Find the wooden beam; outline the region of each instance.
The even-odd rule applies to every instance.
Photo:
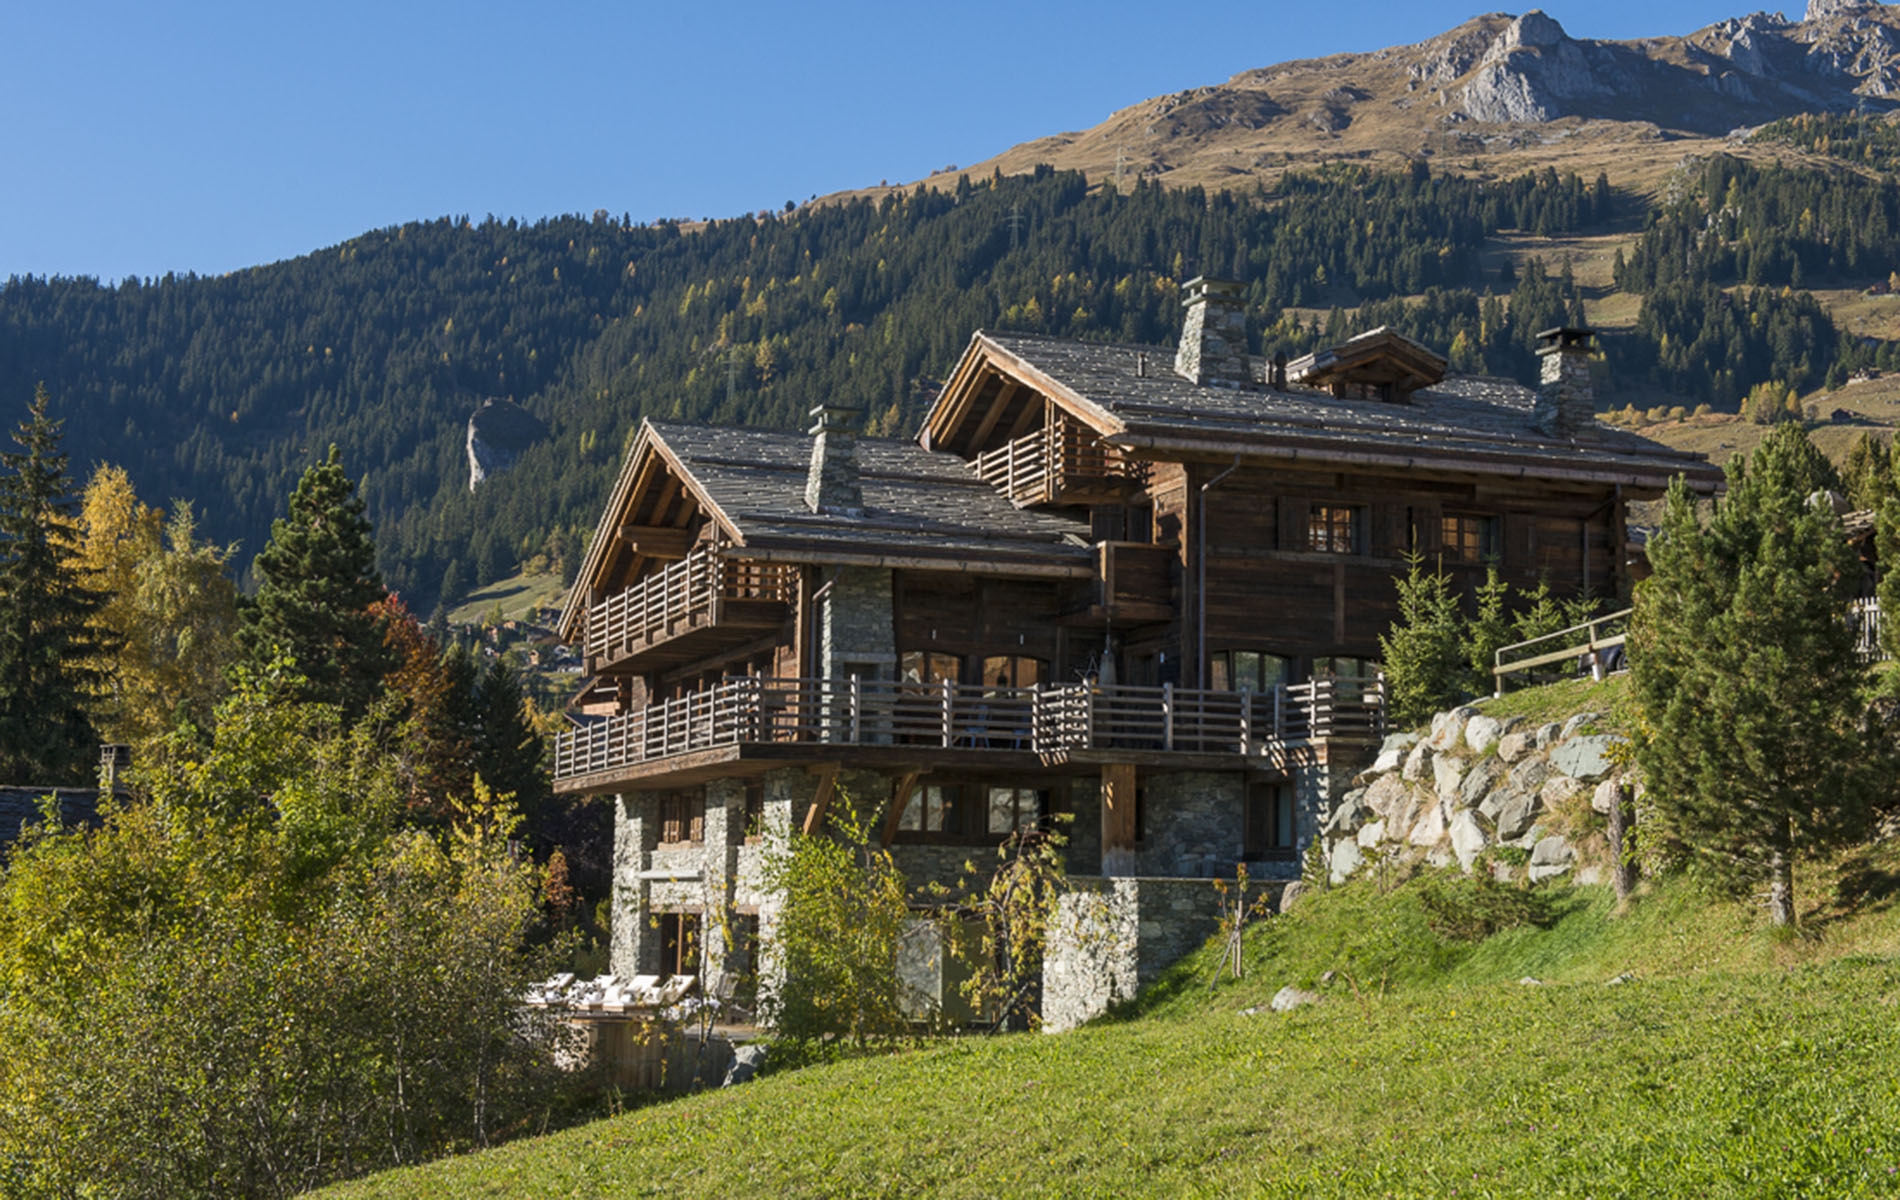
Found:
[[[979,424],[974,435],[966,444],[966,449],[973,455],[979,452],[1004,412],[1023,388],[1020,384],[1006,377],[997,376],[1002,382],[997,395]]]
[[[1137,840],[1136,805],[1137,769],[1133,763],[1110,763],[1101,766],[1102,832],[1103,851],[1134,849]]]
[[[828,809],[835,791],[835,782],[838,769],[837,764],[828,764],[820,769],[819,779],[812,804],[807,812],[802,831],[807,836],[813,836],[821,826],[828,813]]]
[[[619,532],[621,537],[635,553],[645,557],[666,560],[684,559],[692,545],[693,539],[689,531],[667,527],[627,524],[620,527]]]
[[[901,777],[897,783],[883,824],[880,845],[887,848],[892,844],[912,789],[923,774],[922,772],[910,772]]]

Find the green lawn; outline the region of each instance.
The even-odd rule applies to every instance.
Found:
[[[564,601],[565,591],[558,573],[522,574],[492,583],[471,593],[467,599],[448,613],[449,620],[459,624],[478,623],[492,616],[498,609],[504,619],[520,618],[543,606],[558,606]]]
[[[1246,980],[1216,979],[1211,952],[1182,963],[1132,1013],[1064,1035],[961,1039],[879,1058],[812,1067],[332,1190],[333,1197],[1247,1195],[1280,1196],[1835,1196],[1888,1194],[1900,1187],[1900,961],[1900,917],[1892,909],[1900,856],[1886,850],[1807,868],[1801,876],[1809,938],[1775,937],[1748,906],[1705,900],[1682,882],[1648,895],[1620,917],[1604,888],[1557,889],[1546,928],[1520,927],[1475,944],[1446,943],[1427,928],[1414,884],[1384,896],[1366,883],[1321,894],[1253,928]],[[1330,969],[1322,1003],[1290,1014],[1248,1013],[1285,984],[1313,985]]]

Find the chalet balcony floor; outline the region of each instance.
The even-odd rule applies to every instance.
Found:
[[[1250,765],[1282,767],[1297,747],[1326,738],[1375,738],[1383,729],[1379,684],[1328,680],[1255,694],[1162,688],[1064,686],[1025,688],[909,684],[880,681],[731,678],[714,688],[642,710],[596,720],[556,740],[556,790],[565,793],[613,791],[628,785],[686,782],[794,763],[845,762],[868,768],[1002,770],[1101,763],[1147,763],[1179,769],[1233,769]]]

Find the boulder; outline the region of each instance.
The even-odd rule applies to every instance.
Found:
[[[1449,829],[1452,850],[1464,870],[1469,871],[1478,855],[1487,845],[1486,835],[1473,814],[1468,811],[1461,811],[1452,818]]]
[[[1402,768],[1401,777],[1404,782],[1416,782],[1422,778],[1432,755],[1432,749],[1428,742],[1421,741],[1413,747]]]
[[[1288,1012],[1301,1007],[1319,1003],[1322,998],[1319,994],[1288,985],[1275,994],[1270,1003],[1270,1008],[1276,1012]]]
[[[1322,827],[1321,833],[1326,837],[1349,836],[1355,833],[1367,819],[1374,815],[1372,810],[1362,802],[1365,792],[1361,790],[1346,793],[1335,806]]]
[[[1357,844],[1351,840],[1341,840],[1334,844],[1329,861],[1331,883],[1341,884],[1364,864],[1364,857]]]
[[[1618,792],[1622,784],[1618,778],[1612,777],[1599,782],[1593,793],[1591,804],[1593,810],[1600,815],[1608,816],[1616,802]]]
[[[1369,768],[1358,777],[1369,781],[1383,774],[1399,769],[1403,764],[1406,753],[1405,749],[1394,748],[1390,750],[1382,750]]]
[[[1532,829],[1533,823],[1540,810],[1538,799],[1534,793],[1522,792],[1511,792],[1500,807],[1496,820],[1496,835],[1499,842],[1508,844],[1516,842]]]
[[[1305,889],[1304,883],[1298,879],[1286,884],[1280,893],[1276,908],[1277,912],[1283,914],[1290,911],[1303,894]]]
[[[1541,805],[1546,811],[1554,811],[1582,796],[1586,789],[1586,785],[1573,778],[1563,775],[1554,775],[1545,781],[1538,793]]]
[[[1504,786],[1514,791],[1534,792],[1539,789],[1550,774],[1550,768],[1546,759],[1542,756],[1529,758],[1513,767],[1507,777]]]
[[[722,1081],[722,1086],[733,1086],[751,1081],[762,1067],[766,1059],[767,1051],[763,1045],[748,1043],[734,1047],[732,1061]]]
[[[1533,740],[1535,749],[1545,749],[1558,740],[1561,732],[1561,727],[1558,723],[1552,722],[1541,726],[1536,730]]]
[[[1441,755],[1433,759],[1434,780],[1436,793],[1440,800],[1448,805],[1456,801],[1464,774],[1462,763],[1456,758],[1446,755]]]
[[[1627,739],[1615,734],[1598,734],[1575,737],[1565,742],[1552,751],[1550,758],[1553,767],[1565,774],[1587,782],[1599,779],[1611,773],[1616,765],[1611,756],[1613,748],[1625,744]]]
[[[1443,804],[1435,801],[1428,805],[1411,826],[1407,840],[1418,847],[1432,847],[1443,839],[1448,828]]]
[[[1506,766],[1493,757],[1477,762],[1466,775],[1460,787],[1458,799],[1465,808],[1480,807],[1487,794],[1493,791],[1506,772]]]
[[[1420,736],[1415,732],[1408,731],[1389,734],[1381,741],[1381,752],[1392,750],[1397,750],[1402,753],[1407,751],[1421,740]]]
[[[1528,877],[1533,883],[1565,873],[1570,870],[1575,857],[1574,852],[1562,836],[1553,834],[1539,839],[1533,849],[1528,870]]]
[[[1362,802],[1381,818],[1389,818],[1404,805],[1410,790],[1402,778],[1395,775],[1385,775],[1374,782],[1365,792]]]
[[[1519,730],[1504,734],[1498,741],[1498,757],[1506,763],[1517,763],[1536,749],[1536,731],[1523,731]]]
[[[1431,735],[1427,743],[1436,751],[1454,751],[1461,744],[1466,724],[1471,718],[1479,715],[1478,710],[1469,706],[1461,706],[1445,712],[1434,715]]]
[[[1518,793],[1502,788],[1489,791],[1476,807],[1478,814],[1494,826],[1498,823],[1502,809]]]
[[[1519,722],[1522,718],[1511,718],[1507,721],[1480,714],[1466,723],[1464,734],[1466,744],[1473,753],[1482,755],[1510,729],[1512,723]]]
[[[1573,715],[1564,722],[1559,733],[1559,740],[1569,739],[1574,736],[1584,727],[1602,719],[1601,714],[1594,712],[1581,712]]]
[[[1369,850],[1378,845],[1383,839],[1387,830],[1386,822],[1382,820],[1374,820],[1362,826],[1359,830],[1355,840],[1362,849]]]

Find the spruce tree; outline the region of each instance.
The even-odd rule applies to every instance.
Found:
[[[1467,697],[1468,671],[1462,619],[1449,577],[1441,570],[1426,571],[1422,554],[1409,555],[1407,575],[1396,580],[1400,615],[1388,633],[1380,638],[1389,718],[1401,729],[1425,721],[1436,712]]]
[[[1766,885],[1772,919],[1781,926],[1793,922],[1793,866],[1797,856],[1861,833],[1886,753],[1862,725],[1864,669],[1857,662],[1845,611],[1857,588],[1858,566],[1831,505],[1809,502],[1817,482],[1816,454],[1798,424],[1779,426],[1746,461],[1730,462],[1727,493],[1705,525],[1680,479],[1668,493],[1660,535],[1649,544],[1654,575],[1637,587],[1630,639],[1633,693],[1642,715],[1636,753],[1662,822],[1710,867],[1713,877],[1739,892]]]
[[[292,496],[287,517],[274,521],[270,541],[254,562],[259,591],[243,608],[238,640],[243,659],[262,668],[280,654],[286,654],[305,682],[302,699],[337,704],[348,721],[361,715],[381,690],[384,679],[396,665],[396,654],[386,645],[382,619],[372,608],[386,595],[364,506],[333,445],[326,460],[307,469]]]
[[[542,742],[529,720],[527,708],[518,673],[499,657],[482,673],[476,694],[476,707],[480,723],[475,766],[482,780],[496,793],[513,795],[518,808],[533,827],[549,789],[543,765]]]
[[[96,664],[106,649],[91,624],[107,597],[92,587],[78,555],[77,504],[67,472],[67,457],[60,447],[60,423],[48,417],[48,396],[40,387],[13,438],[18,449],[0,454],[0,782],[36,785],[87,783],[98,749],[88,710],[103,679]]]

